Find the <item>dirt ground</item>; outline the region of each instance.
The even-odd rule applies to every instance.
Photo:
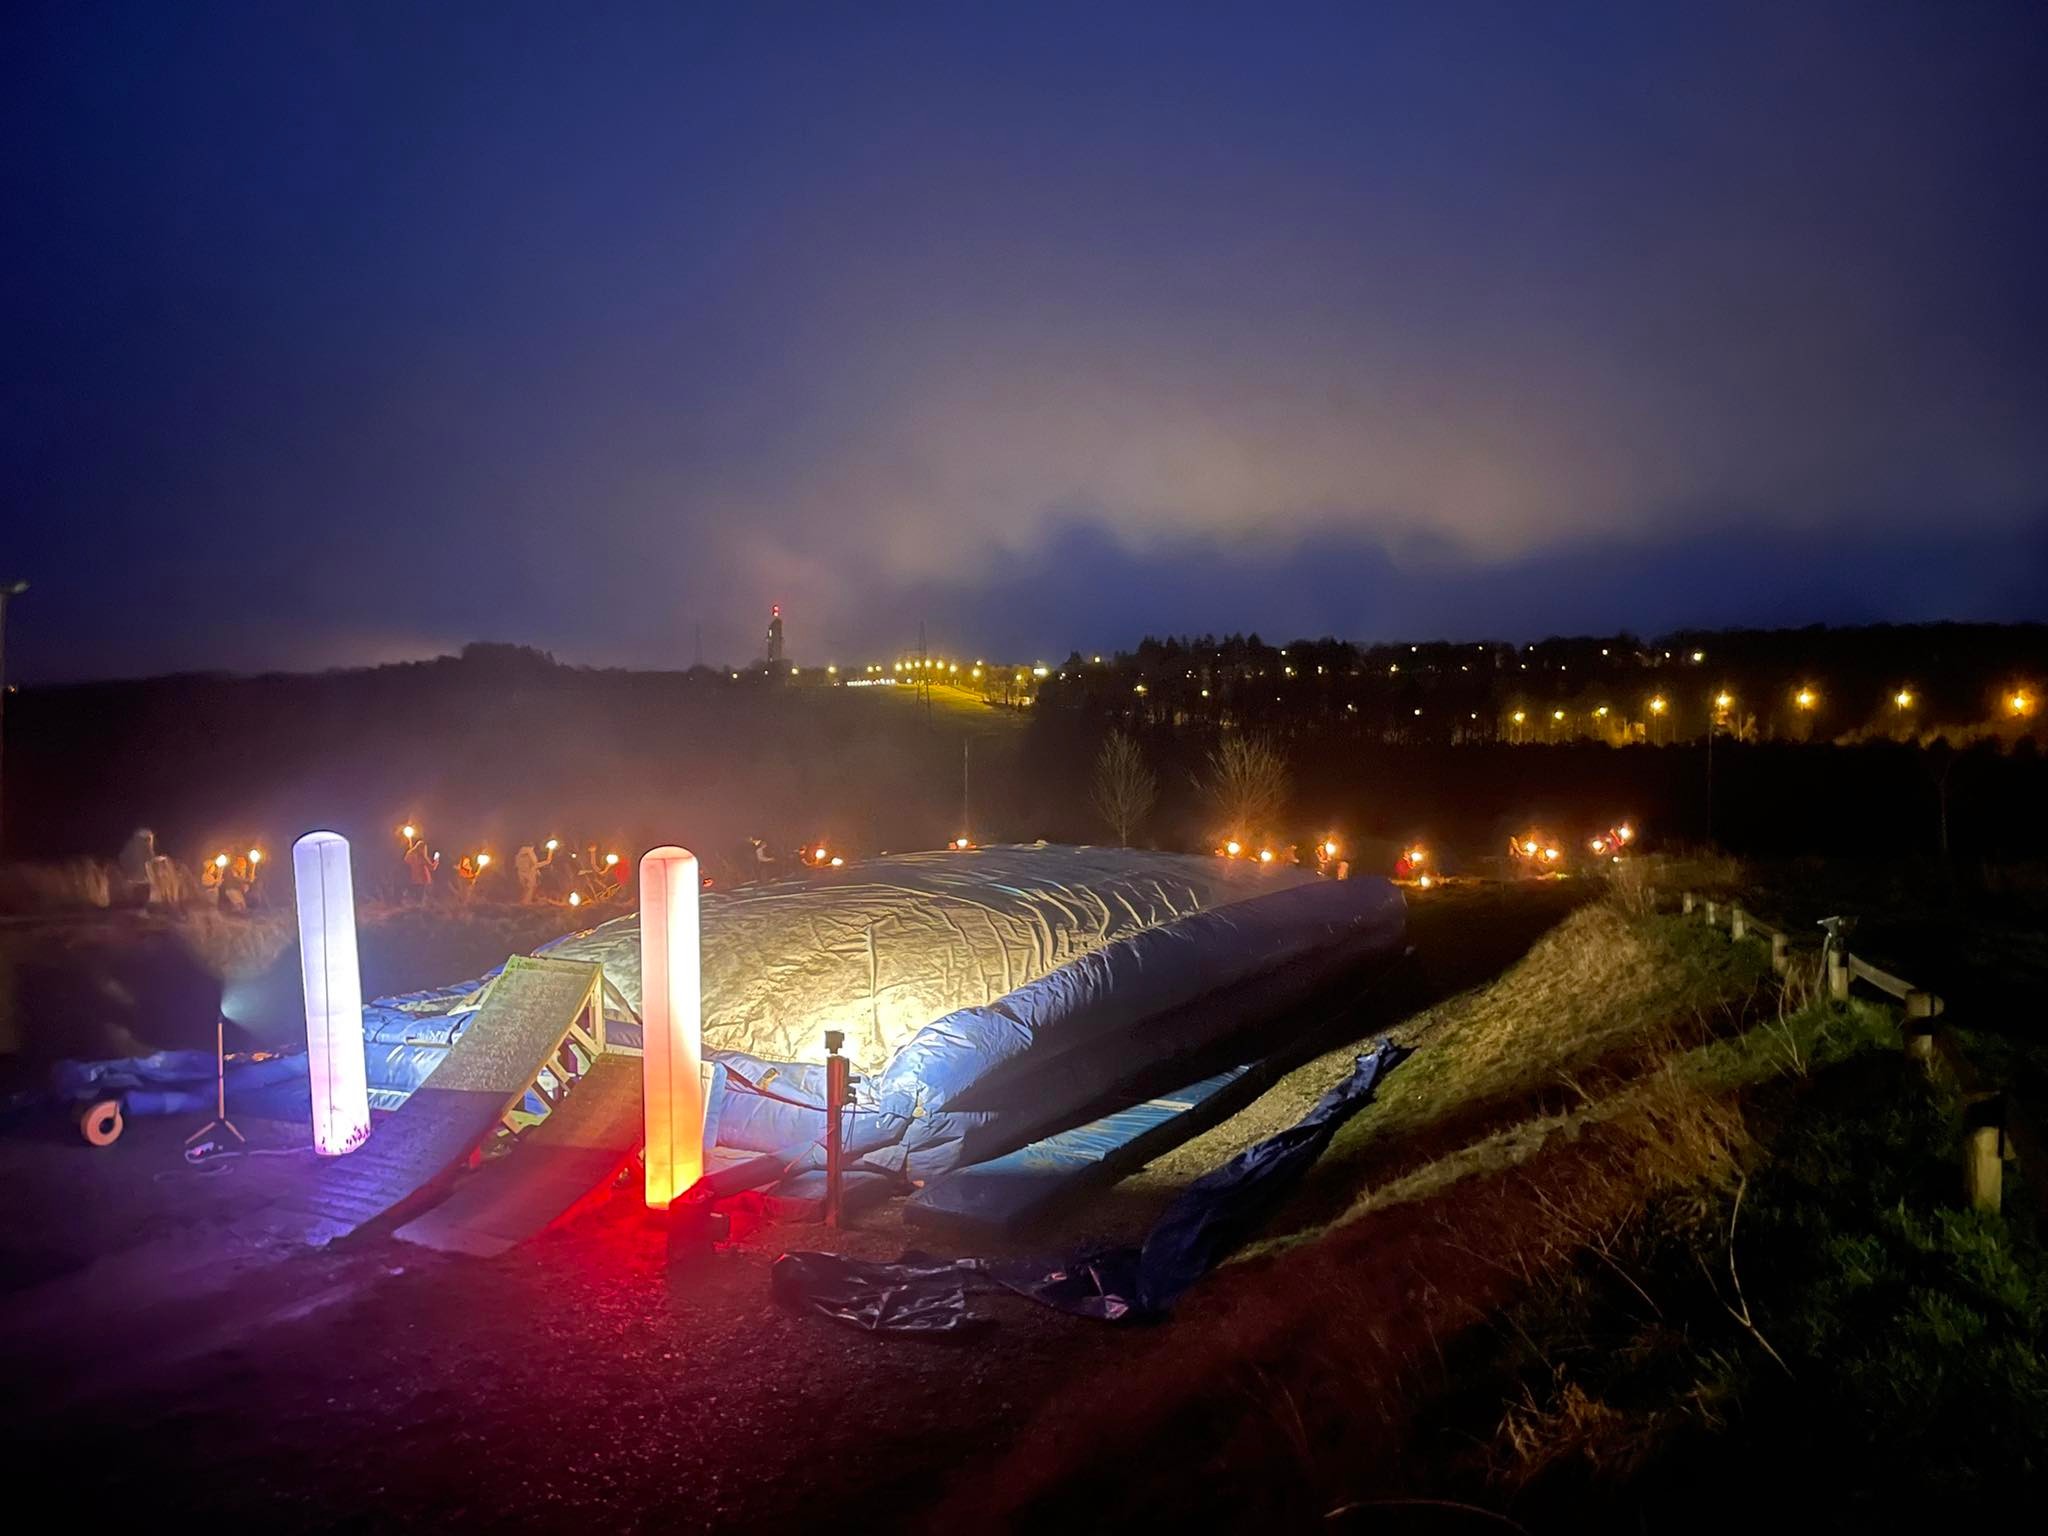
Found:
[[[1229,1348],[1309,1325],[1317,1295],[1342,1271],[1396,1302],[1412,1290],[1406,1275],[1373,1274],[1370,1233],[1356,1230],[1275,1297],[1270,1264],[1230,1266],[1213,1277],[1162,1327],[1121,1328],[1065,1317],[1011,1297],[983,1301],[1000,1325],[969,1341],[875,1339],[770,1304],[768,1266],[785,1249],[822,1246],[878,1259],[937,1242],[883,1209],[838,1236],[739,1213],[733,1242],[712,1253],[671,1254],[664,1219],[646,1212],[631,1189],[500,1260],[447,1257],[369,1232],[325,1250],[284,1250],[235,1236],[232,1224],[294,1175],[296,1128],[255,1126],[266,1153],[205,1174],[179,1158],[183,1126],[142,1126],[105,1154],[53,1134],[0,1141],[0,1173],[12,1201],[4,1248],[10,1295],[0,1336],[0,1435],[55,1488],[86,1492],[104,1510],[253,1521],[266,1528],[359,1530],[428,1523],[466,1528],[749,1529],[933,1529],[984,1508],[986,1529],[1023,1528],[1046,1499],[1043,1479],[1076,1462],[1062,1426],[1101,1419],[1120,1392],[1149,1405],[1132,1423],[1162,1423],[1162,1401]],[[1341,1017],[1300,1068],[1233,1117],[1014,1249],[1052,1253],[1087,1237],[1134,1237],[1185,1182],[1293,1118],[1348,1066],[1348,1043],[1399,1025],[1401,1013],[1498,975],[1581,897],[1565,884],[1441,891],[1415,908],[1416,967],[1400,992]],[[1086,1521],[1088,1489],[1060,1483],[1061,1514]]]

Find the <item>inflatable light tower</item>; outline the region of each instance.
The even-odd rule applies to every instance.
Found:
[[[692,852],[667,845],[647,852],[640,862],[643,1046],[643,1108],[645,1123],[645,1199],[650,1209],[665,1209],[700,1179],[703,1167],[704,1088],[702,1070],[698,862]]]
[[[370,1126],[366,1079],[361,990],[349,846],[345,838],[333,832],[315,830],[293,844],[293,871],[301,950],[314,1147],[321,1156],[348,1153],[368,1139]]]

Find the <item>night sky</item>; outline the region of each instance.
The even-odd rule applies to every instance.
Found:
[[[1,21],[0,574],[32,580],[9,617],[10,675],[41,680],[205,667],[329,666],[431,654],[477,637],[529,642],[575,662],[674,665],[752,655],[771,600],[784,603],[799,661],[872,659],[913,644],[921,616],[941,649],[1023,658],[1131,644],[1145,631],[1475,638],[1716,624],[2048,616],[2048,5],[1148,4],[882,5],[14,4]]]

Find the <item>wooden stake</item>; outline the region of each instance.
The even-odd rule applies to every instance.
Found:
[[[1997,1108],[1995,1101],[1989,1101],[1978,1109],[1967,1129],[1964,1152],[1966,1197],[1973,1208],[1996,1214],[2000,1210],[2002,1190],[2002,1132],[1996,1118]],[[1990,1123],[1976,1123],[1981,1116]]]

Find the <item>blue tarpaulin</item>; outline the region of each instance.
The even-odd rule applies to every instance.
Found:
[[[1254,1067],[1238,1065],[1167,1094],[1129,1105],[985,1162],[958,1169],[926,1185],[906,1203],[905,1218],[921,1226],[936,1221],[1001,1231],[1021,1227],[1086,1184],[1117,1177],[1144,1162],[1161,1140],[1176,1142],[1190,1133],[1181,1122],[1247,1079]]]
[[[216,1059],[214,1053],[199,1051],[161,1051],[146,1056],[94,1062],[61,1061],[51,1067],[47,1097],[55,1102],[79,1102],[112,1097],[121,1098],[126,1112],[141,1115],[212,1112],[216,1094]],[[232,1056],[225,1063],[224,1074],[229,1093],[238,1095],[305,1078],[307,1066],[304,1054]]]
[[[1382,1078],[1407,1052],[1383,1039],[1356,1059],[1353,1069],[1296,1124],[1245,1149],[1183,1191],[1139,1246],[1095,1250],[1060,1260],[944,1260],[913,1252],[890,1265],[809,1252],[785,1254],[772,1266],[771,1290],[778,1301],[873,1333],[951,1333],[986,1325],[988,1319],[969,1310],[967,1296],[1004,1288],[1064,1311],[1114,1322],[1162,1318],[1189,1288],[1258,1231],[1290,1195],[1342,1125],[1370,1103]]]

